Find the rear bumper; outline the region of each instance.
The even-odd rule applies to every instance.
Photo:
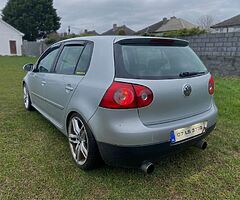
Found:
[[[126,167],[140,167],[144,160],[145,161],[149,161],[153,162],[160,159],[162,157],[167,154],[169,154],[183,149],[193,145],[199,141],[200,140],[206,137],[209,133],[213,131],[215,124],[213,125],[207,129],[205,133],[193,138],[190,138],[184,141],[174,144],[169,143],[171,142],[165,142],[157,144],[140,146],[119,146],[101,142],[98,142],[98,146],[102,157],[103,159],[108,165]]]
[[[133,109],[121,110],[98,108],[96,112],[93,116],[88,122],[88,124],[94,135],[97,142],[109,144],[117,146],[142,146],[153,145],[157,143],[165,143],[169,142],[170,136],[170,132],[176,129],[190,126],[204,121],[208,122],[207,128],[209,128],[215,124],[216,124],[217,114],[217,109],[214,103],[209,110],[201,114],[175,121],[148,126],[145,125],[140,121],[137,109]]]

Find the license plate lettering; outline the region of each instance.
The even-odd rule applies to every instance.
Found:
[[[170,139],[171,143],[173,143],[189,138],[203,133],[207,127],[207,122],[200,122],[202,123],[195,124],[189,127],[188,127],[177,129],[173,131],[171,131]],[[174,140],[172,139],[174,136]]]

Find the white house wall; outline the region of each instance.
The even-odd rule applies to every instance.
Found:
[[[0,21],[0,55],[11,55],[10,50],[10,45],[9,41],[11,40],[16,41],[16,46],[17,54],[15,55],[22,55],[22,49],[21,51],[22,41],[22,35],[21,35],[13,29],[9,27],[5,24]]]
[[[235,32],[240,32],[240,25],[237,25],[239,26],[235,26],[226,28],[215,28],[215,32],[220,33]]]

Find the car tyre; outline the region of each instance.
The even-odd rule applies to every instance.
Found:
[[[102,162],[102,161],[98,148],[96,141],[90,129],[86,123],[83,119],[78,113],[74,113],[70,118],[68,122],[68,137],[70,149],[72,156],[73,159],[78,166],[79,167],[84,170],[88,170],[93,169],[99,166]]]
[[[25,83],[23,86],[23,96],[24,106],[26,110],[31,111],[35,109],[33,108],[31,100],[28,89]]]

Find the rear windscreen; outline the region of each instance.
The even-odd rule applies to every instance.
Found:
[[[164,46],[160,45],[138,44],[121,44],[117,43],[115,46],[115,59],[116,77],[121,78],[149,79],[157,79],[180,78],[178,74],[185,72],[203,72],[207,73],[207,69],[198,57],[189,46]]]

